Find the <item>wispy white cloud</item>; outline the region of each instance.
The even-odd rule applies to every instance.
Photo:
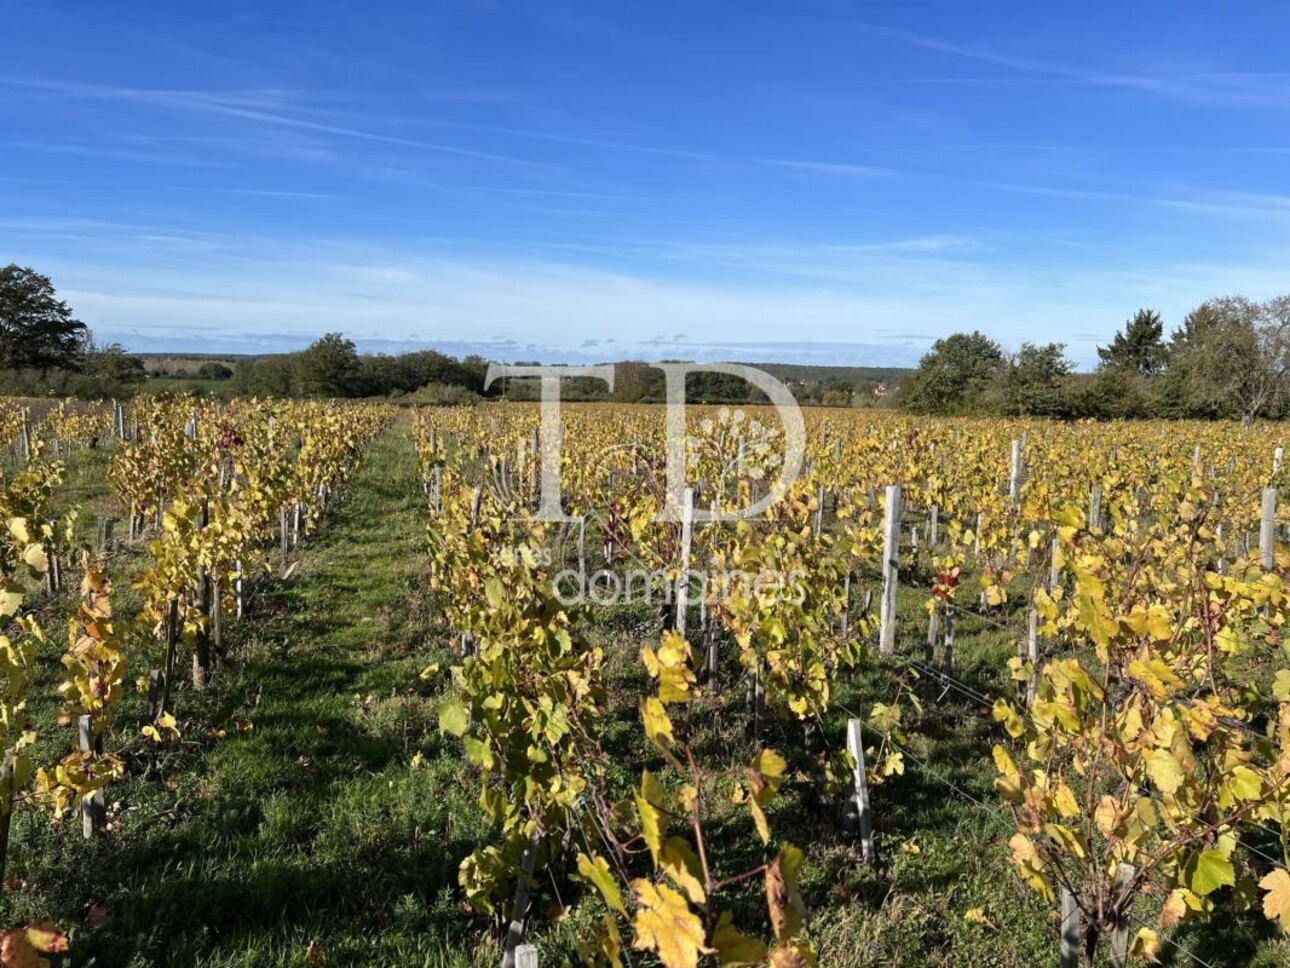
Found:
[[[198,187],[182,186],[178,190],[187,191],[275,198],[304,199],[336,199],[343,196],[332,193],[286,190],[228,187],[216,187],[204,186]]]
[[[689,275],[652,271],[648,262],[628,263],[618,271],[542,253],[465,252],[460,240],[409,251],[318,239],[302,242],[170,232],[193,246],[160,241],[167,233],[154,227],[129,226],[134,245],[154,236],[156,256],[123,265],[116,245],[75,256],[41,251],[40,237],[30,237],[24,251],[52,275],[77,312],[102,335],[156,332],[182,319],[190,346],[213,345],[231,332],[254,331],[295,334],[300,343],[336,328],[361,341],[389,339],[393,333],[438,345],[462,340],[465,333],[486,333],[529,346],[538,338],[553,360],[609,333],[619,338],[609,356],[680,353],[679,346],[826,344],[888,346],[913,359],[935,338],[962,329],[980,329],[1015,347],[1023,339],[1087,335],[1070,341],[1077,359],[1091,363],[1093,341],[1109,337],[1137,305],[1157,306],[1171,322],[1205,298],[1231,290],[1267,298],[1285,287],[1283,248],[1242,266],[1181,260],[1127,265],[1114,254],[1077,269],[973,257],[972,242],[930,237],[848,246],[807,247],[787,270],[775,276],[761,269],[800,247],[767,245],[760,251],[696,244],[684,257],[698,268]],[[648,342],[663,329],[687,338]],[[531,354],[497,351],[504,360]]]
[[[627,199],[637,197],[628,194],[566,190],[478,185],[454,185],[439,183],[437,187],[455,191],[475,192],[506,195],[529,196],[538,196],[591,199]]]
[[[217,92],[145,89],[55,81],[0,77],[0,84],[15,88],[39,91],[84,99],[123,102],[251,121],[269,125],[480,160],[534,168],[551,168],[555,166],[538,161],[460,146],[408,138],[312,120],[283,113],[278,100],[283,92]],[[279,110],[265,110],[266,105]]]
[[[522,157],[436,141],[413,138],[328,122],[290,112],[296,92],[287,90],[207,91],[148,89],[0,76],[0,85],[82,99],[113,101],[236,119],[299,131],[416,149],[534,169],[554,170],[564,166]],[[876,178],[896,174],[890,169],[846,160],[770,157],[733,153],[729,154],[490,124],[420,118],[418,124],[490,133],[531,140],[656,156],[724,166],[741,165],[845,177]]]
[[[797,159],[732,153],[722,153],[660,145],[655,145],[587,135],[539,130],[487,123],[433,118],[403,119],[402,122],[444,128],[500,134],[524,139],[632,153],[717,165],[746,165],[865,178],[883,177],[894,173],[890,169],[840,160]]]
[[[898,173],[891,168],[842,162],[772,158],[750,158],[745,160],[761,165],[798,171],[841,176],[868,178],[883,178],[892,176]]]
[[[1271,220],[1290,225],[1290,196],[1271,194],[1214,190],[1195,190],[1189,195],[1163,195],[1146,192],[1135,192],[1042,185],[965,178],[954,180],[980,187],[1015,193],[1081,201],[1099,201],[1147,206],[1225,218]]]
[[[167,152],[140,150],[106,144],[86,144],[22,141],[12,143],[11,148],[100,159],[108,159],[183,167],[216,168],[228,165],[208,158],[196,158]]]
[[[1097,86],[1125,89],[1198,104],[1257,104],[1285,107],[1290,106],[1290,76],[1279,72],[1242,72],[1198,73],[1169,77],[1099,70],[1042,58],[1018,56],[910,30],[871,23],[860,22],[856,27],[870,36],[1052,80],[1062,80]],[[973,78],[920,79],[940,83],[975,83],[985,79]]]

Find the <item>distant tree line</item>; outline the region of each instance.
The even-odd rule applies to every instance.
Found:
[[[589,377],[571,377],[561,381],[561,396],[563,400],[587,402],[661,403],[666,400],[667,391],[664,372],[655,365],[640,361],[627,361],[614,364],[614,386],[612,392],[603,380]],[[766,402],[764,395],[741,378],[723,373],[696,372],[687,375],[686,386],[687,400],[692,403],[730,404]],[[538,378],[503,375],[490,389],[490,394],[513,400],[537,400],[541,391]],[[515,363],[515,367],[538,364],[534,363]]]
[[[563,400],[590,402],[661,403],[666,400],[665,374],[657,365],[641,361],[616,362],[614,387],[611,392],[603,381],[592,378],[570,378],[562,382],[561,391]],[[850,379],[826,373],[811,378],[812,367],[792,367],[793,375],[781,374],[779,378],[784,382],[800,404],[836,407],[874,407],[891,405],[885,384],[873,379]],[[700,370],[686,375],[686,399],[690,404],[764,404],[768,402],[763,392],[737,376]],[[514,400],[538,400],[540,392],[538,380],[531,377],[503,376],[490,390],[489,395]],[[515,366],[532,365],[517,362]]]
[[[894,395],[876,381],[844,379],[836,367],[813,378],[795,368],[783,376],[800,403],[834,406],[898,405],[917,413],[1031,415],[1059,418],[1223,418],[1247,420],[1290,417],[1290,294],[1261,303],[1236,295],[1201,303],[1166,339],[1160,314],[1140,309],[1106,346],[1098,347],[1099,364],[1094,373],[1076,373],[1062,343],[1025,343],[1012,355],[980,332],[958,333],[937,341]],[[224,381],[229,392],[241,395],[309,397],[403,397],[427,403],[463,403],[483,397],[487,361],[479,355],[458,359],[429,349],[393,355],[358,353],[352,340],[331,332],[299,352],[241,360],[233,371],[218,362],[202,363],[194,373],[170,374]],[[116,344],[97,346],[89,329],[57,295],[49,277],[13,263],[0,269],[0,394],[97,397],[129,395],[148,379],[143,361]],[[562,385],[563,398],[633,403],[662,402],[666,396],[663,371],[642,361],[617,363],[613,391],[595,379],[570,379]],[[698,403],[764,403],[763,394],[736,376],[696,371],[687,378],[687,400]],[[536,379],[507,377],[495,382],[485,395],[520,400],[538,398]]]
[[[397,355],[359,354],[354,343],[338,333],[329,333],[299,352],[238,361],[232,376],[231,390],[238,395],[320,397],[397,397],[419,391],[439,402],[459,402],[482,391],[488,361],[478,356],[469,356],[462,360],[431,350],[413,351]]]
[[[234,374],[234,369],[225,363],[217,361],[204,361],[192,368],[180,365],[154,365],[148,370],[151,378],[166,378],[182,380],[217,381],[230,380]]]
[[[949,415],[987,414],[1109,419],[1147,417],[1252,419],[1290,416],[1290,295],[1259,303],[1238,295],[1209,300],[1192,311],[1167,339],[1161,315],[1150,309],[1139,310],[1106,346],[1098,347],[1099,364],[1094,373],[1077,374],[1061,343],[1024,343],[1015,354],[1006,354],[999,344],[978,332],[955,334],[937,341],[899,392],[898,403],[912,412]]]

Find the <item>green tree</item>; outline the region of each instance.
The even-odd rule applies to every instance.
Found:
[[[1208,300],[1190,313],[1171,339],[1172,363],[1162,396],[1171,415],[1238,418],[1247,423],[1260,416],[1277,414],[1285,403],[1290,386],[1290,299],[1283,297],[1260,304],[1240,295]]]
[[[1123,367],[1102,365],[1096,372],[1089,374],[1073,374],[1067,379],[1068,416],[1076,418],[1119,419],[1145,418],[1153,416],[1158,405],[1152,384],[1144,377]]]
[[[214,381],[230,379],[234,374],[233,369],[218,361],[208,361],[200,365],[196,373],[197,379]]]
[[[148,377],[142,358],[129,354],[119,343],[111,343],[101,347],[88,340],[84,361],[84,370],[87,375],[108,383],[129,386],[143,383]]]
[[[1131,319],[1126,322],[1123,331],[1117,332],[1111,344],[1104,347],[1098,347],[1098,354],[1104,366],[1121,368],[1148,377],[1156,375],[1163,371],[1167,364],[1168,350],[1163,338],[1163,320],[1155,310],[1139,309]]]
[[[0,269],[0,369],[78,369],[88,331],[84,323],[77,320],[66,303],[58,299],[50,279],[32,269],[11,264]]]
[[[1003,371],[1007,362],[999,345],[979,332],[958,333],[936,341],[931,350],[922,357],[918,368],[902,389],[905,407],[917,413],[948,414],[982,412],[988,408],[987,392],[990,386]]]
[[[350,395],[355,391],[360,370],[360,364],[354,343],[339,333],[329,333],[320,338],[303,351],[296,355],[295,362],[296,388],[299,393],[308,396],[342,397]]]
[[[296,395],[296,368],[294,355],[275,355],[254,359],[243,359],[237,363],[232,381],[233,392],[240,396],[290,397]]]
[[[998,391],[1002,408],[1008,415],[1027,415],[1057,417],[1070,415],[1067,383],[1074,366],[1065,356],[1065,347],[1062,343],[1036,344],[1024,342],[1000,377]]]

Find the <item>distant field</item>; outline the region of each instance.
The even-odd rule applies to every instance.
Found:
[[[145,392],[159,392],[167,390],[187,392],[193,390],[199,390],[207,393],[220,394],[229,388],[229,380],[203,380],[190,378],[158,377],[151,377],[144,388]]]

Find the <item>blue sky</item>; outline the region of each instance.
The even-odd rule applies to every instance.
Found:
[[[949,331],[978,328],[1014,349],[1024,340],[1061,340],[1083,365],[1138,306],[1158,307],[1172,326],[1201,299],[1235,291],[1261,299],[1290,289],[1290,3],[844,3],[505,2],[269,3],[0,3],[0,258],[45,270],[96,334],[142,350],[260,351],[295,347],[328,330],[341,330],[369,350],[425,345],[507,359],[722,358],[905,365]]]

